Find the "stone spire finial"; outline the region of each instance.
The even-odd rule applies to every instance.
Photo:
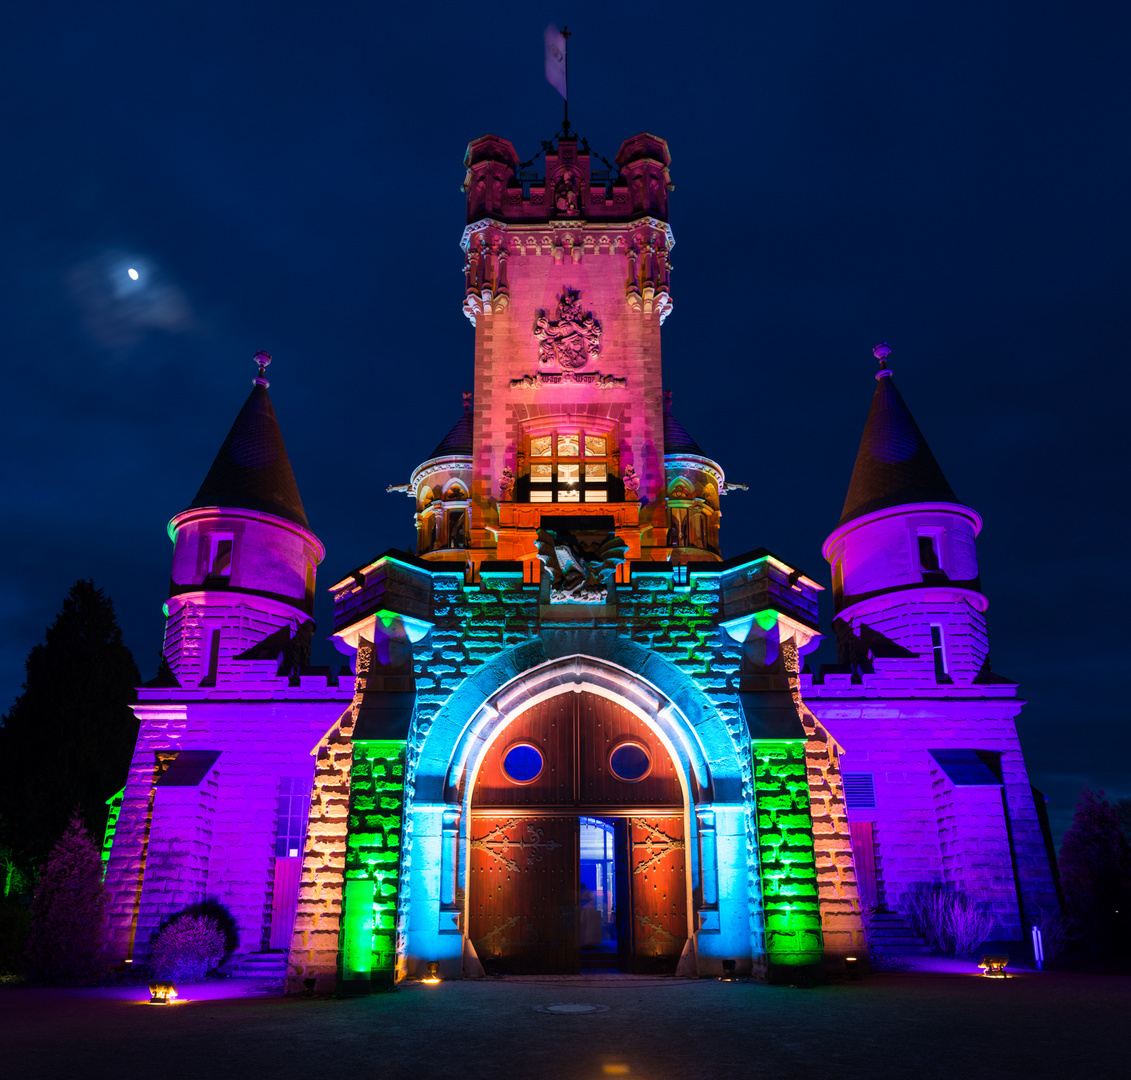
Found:
[[[672,402],[672,391],[666,389],[663,393],[663,405],[665,413],[670,413]]]
[[[254,385],[266,388],[270,385],[265,376],[267,366],[272,362],[272,356],[262,349],[255,354],[254,361],[258,366],[259,370],[257,377],[253,381]]]
[[[472,392],[466,391],[462,393],[464,412],[465,416],[470,415],[472,410]]]
[[[892,376],[892,371],[886,368],[886,361],[892,350],[889,344],[885,342],[882,342],[873,348],[873,354],[879,363],[879,370],[874,378],[879,379]]]

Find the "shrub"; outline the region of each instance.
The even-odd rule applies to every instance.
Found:
[[[225,953],[224,937],[215,918],[202,915],[181,914],[171,919],[152,938],[149,965],[152,975],[157,979],[177,981],[190,981],[202,978],[223,960]]]
[[[224,960],[239,947],[239,934],[237,925],[234,918],[226,906],[214,899],[207,899],[185,907],[178,915],[187,915],[202,916],[214,920],[224,940]]]
[[[987,937],[993,926],[993,916],[965,893],[939,884],[927,884],[912,889],[905,898],[905,913],[914,930],[934,949],[947,955],[964,956],[973,952]]]
[[[105,901],[100,854],[88,835],[77,810],[72,816],[65,832],[52,851],[36,885],[25,952],[25,972],[35,982],[74,982],[87,980],[99,974],[101,966],[102,929]]]
[[[992,914],[963,892],[951,892],[946,914],[946,924],[951,950],[955,956],[967,956],[973,953],[989,935],[994,923]]]

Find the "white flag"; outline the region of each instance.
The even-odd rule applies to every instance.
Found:
[[[566,51],[567,43],[565,38],[554,24],[550,24],[544,32],[545,52],[545,75],[548,82],[555,87],[564,99],[568,99],[566,71]]]

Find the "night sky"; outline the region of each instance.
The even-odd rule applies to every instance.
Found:
[[[664,327],[665,372],[676,416],[733,480],[751,485],[723,501],[724,555],[765,546],[828,585],[819,547],[838,519],[874,383],[871,346],[889,340],[897,383],[959,498],[984,515],[980,552],[995,671],[1021,682],[1023,748],[1059,834],[1084,783],[1131,795],[1122,743],[1128,654],[1127,351],[1131,289],[1131,95],[1126,4],[966,3],[519,6],[229,3],[8,6],[2,22],[3,167],[0,171],[0,424],[5,512],[0,544],[0,709],[19,692],[25,658],[79,576],[108,590],[144,676],[156,673],[172,549],[164,525],[190,502],[250,388],[256,348],[272,352],[271,392],[312,527],[326,545],[322,587],[386,548],[413,545],[412,504],[385,486],[403,482],[458,417],[472,377],[473,330],[462,314],[463,155],[469,139],[493,131],[530,158],[561,123],[561,100],[542,77],[542,29],[552,20],[570,25],[571,120],[611,160],[623,139],[646,129],[667,139],[673,156],[674,312]],[[331,663],[329,598],[321,597],[314,663]]]

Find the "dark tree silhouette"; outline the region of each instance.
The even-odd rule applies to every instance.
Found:
[[[139,724],[129,707],[141,678],[133,658],[122,639],[111,600],[89,580],[80,580],[71,588],[58,616],[47,630],[44,643],[35,646],[28,655],[23,691],[3,718],[0,730],[0,848],[6,849],[19,867],[30,871],[43,862],[66,827],[74,807],[81,807],[83,823],[99,843],[108,817],[105,802],[124,784]]]
[[[1096,793],[1085,787],[1081,794],[1072,824],[1062,840],[1058,860],[1067,913],[1086,944],[1093,948],[1126,951],[1131,944],[1131,848],[1123,835],[1118,809],[1109,802],[1102,792]]]
[[[1125,839],[1131,844],[1131,797],[1124,797],[1116,801],[1114,805],[1118,814],[1121,830]]]
[[[105,900],[100,853],[83,826],[81,817],[76,809],[62,837],[54,847],[37,881],[25,954],[25,971],[32,981],[66,983],[89,979],[99,973]]]

